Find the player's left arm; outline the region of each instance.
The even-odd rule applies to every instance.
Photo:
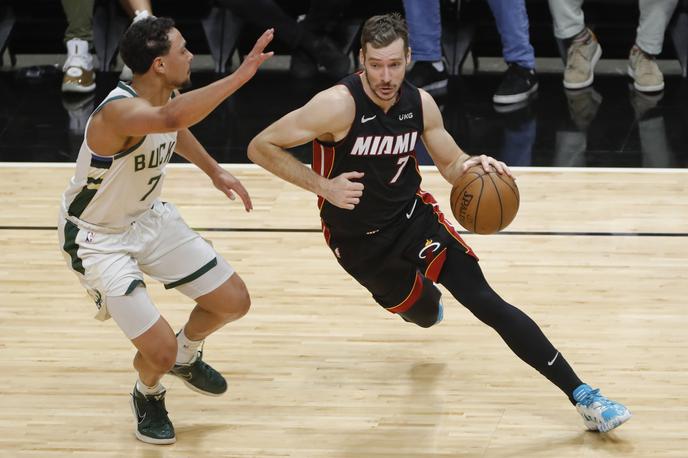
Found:
[[[464,172],[474,165],[481,164],[486,171],[490,171],[490,167],[494,167],[498,172],[512,176],[510,171],[506,164],[486,155],[470,156],[461,149],[444,127],[441,113],[434,99],[425,90],[420,90],[423,112],[424,131],[422,137],[425,146],[442,176],[453,185]]]
[[[253,209],[251,198],[241,182],[218,164],[189,130],[186,128],[178,131],[175,152],[194,164],[210,177],[215,187],[228,196],[231,200],[235,200],[235,193],[240,197],[247,212]]]

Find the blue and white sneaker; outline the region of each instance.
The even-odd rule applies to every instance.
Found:
[[[631,418],[632,414],[624,405],[611,400],[600,394],[599,389],[592,389],[588,384],[583,384],[574,390],[573,395],[574,399],[577,403],[576,408],[582,417],[585,425],[588,430],[603,432],[607,432],[619,426]]]
[[[438,305],[439,307],[438,312],[438,316],[436,321],[435,324],[439,324],[443,319],[443,304],[441,298],[440,299]]]

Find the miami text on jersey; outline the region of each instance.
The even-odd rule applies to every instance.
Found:
[[[377,136],[373,135],[369,136],[361,136],[357,137],[350,154],[356,156],[393,155],[405,154],[415,150],[415,146],[418,135],[417,130],[403,134],[394,136]]]

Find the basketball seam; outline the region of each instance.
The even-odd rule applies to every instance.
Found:
[[[453,188],[451,193],[450,194],[450,208],[454,208],[455,207],[455,203],[460,199],[460,197],[468,186],[469,186],[475,181],[480,178],[481,178],[482,175],[478,174],[476,174],[477,176],[468,183],[460,190],[456,193],[456,198],[452,198],[454,195],[454,189],[458,189],[457,188]],[[471,173],[475,174],[476,173],[474,172],[470,172],[470,168],[466,173],[466,174]]]
[[[483,176],[484,175],[477,175],[476,178],[475,178],[468,183],[459,191],[459,195],[461,195],[465,190],[471,184],[475,181]],[[474,173],[476,172],[472,172],[470,173]]]
[[[485,185],[484,186],[484,181],[483,176],[485,175],[478,176],[481,180],[481,187],[480,191],[476,205],[475,211],[474,224],[472,232],[476,233],[477,228],[477,224],[479,213],[479,209],[482,196]]]
[[[491,173],[486,175],[490,178],[495,190],[499,202],[500,208],[500,221],[499,228],[497,232],[501,231],[503,227],[502,228],[503,220],[503,216],[504,210],[500,192],[496,185]]]
[[[501,177],[501,175],[497,175],[497,176],[500,180],[501,181],[508,186],[508,187],[512,192],[518,201],[520,201],[519,195],[517,190],[513,188],[510,184]]]

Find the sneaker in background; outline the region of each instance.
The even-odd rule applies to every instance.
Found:
[[[635,89],[641,92],[658,92],[664,90],[664,83],[663,76],[655,60],[655,57],[644,52],[635,44],[631,49],[629,55],[629,61],[627,69],[628,74],[634,81],[634,85]]]
[[[89,46],[87,41],[79,39],[72,39],[67,42],[67,58],[63,67],[64,74],[61,88],[62,92],[70,92],[85,93],[95,91],[95,76],[93,58],[89,51]]]
[[[425,90],[429,92],[446,88],[448,81],[448,75],[445,67],[439,70],[433,62],[425,61],[417,61],[406,75],[406,79],[412,84],[417,87]]]
[[[565,88],[570,89],[580,89],[591,85],[594,79],[594,68],[601,56],[602,52],[601,48],[593,32],[587,29],[588,37],[583,40],[578,40],[574,39],[569,46],[567,53],[567,59],[563,83]]]
[[[512,104],[524,101],[539,88],[536,74],[534,70],[526,68],[514,63],[510,63],[497,90],[493,96],[493,102],[496,104]]]

